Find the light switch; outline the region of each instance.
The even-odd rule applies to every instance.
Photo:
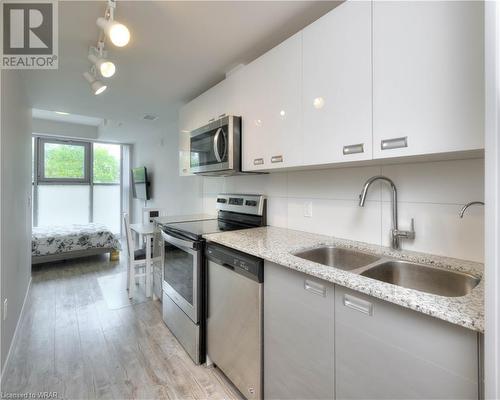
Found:
[[[305,202],[304,203],[304,217],[308,217],[308,218],[312,217],[312,212],[313,214],[312,207],[312,203],[311,201],[307,201]]]

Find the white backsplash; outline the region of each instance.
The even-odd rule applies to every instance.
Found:
[[[484,159],[462,160],[331,169],[273,173],[265,175],[253,175],[203,179],[203,206],[205,212],[214,212],[216,193],[223,192],[250,193],[262,193],[268,197],[268,225],[284,227],[388,246],[391,223],[391,194],[388,186],[380,182],[371,186],[364,209],[358,206],[358,196],[365,181],[372,176],[381,174],[391,178],[397,186],[399,199],[399,229],[409,229],[411,218],[415,219],[416,237],[414,241],[404,240],[402,246],[406,249],[482,262],[484,258],[484,211],[482,207],[471,207],[462,220],[457,215],[463,204],[473,200],[484,200]],[[305,205],[312,202],[312,217],[304,217]]]

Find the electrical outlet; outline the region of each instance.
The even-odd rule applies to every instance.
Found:
[[[4,299],[3,308],[3,320],[5,321],[7,318],[8,303],[8,299],[6,298]]]
[[[311,201],[307,201],[305,202],[304,203],[304,217],[308,217],[308,218],[312,217],[312,212],[313,214],[312,207],[312,203]]]

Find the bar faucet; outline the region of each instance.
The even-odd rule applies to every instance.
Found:
[[[470,206],[475,205],[485,205],[485,203],[481,201],[473,201],[468,203],[463,206],[459,213],[459,217],[462,218],[463,218],[465,212]]]
[[[382,180],[386,182],[391,186],[392,192],[392,218],[391,241],[391,247],[396,250],[399,250],[401,248],[400,239],[415,239],[414,222],[414,218],[411,219],[411,230],[407,231],[399,230],[398,225],[397,198],[397,190],[394,182],[390,179],[384,176],[373,176],[367,180],[363,187],[361,194],[359,196],[359,206],[363,208],[365,203],[367,192],[372,183],[378,180]]]

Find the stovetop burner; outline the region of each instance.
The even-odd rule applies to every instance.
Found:
[[[259,195],[220,194],[217,198],[218,219],[215,219],[161,224],[161,227],[165,233],[169,233],[193,240],[201,240],[203,235],[208,234],[264,226],[266,225],[265,211],[266,213],[265,198]]]

